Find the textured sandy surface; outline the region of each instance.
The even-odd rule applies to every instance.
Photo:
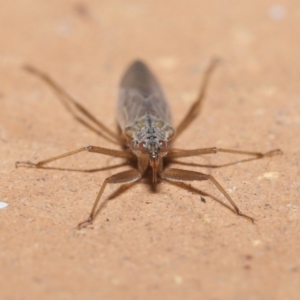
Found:
[[[8,203],[8,207],[0,210],[0,298],[4,300],[43,299],[241,299],[245,300],[299,299],[300,283],[300,185],[299,179],[300,143],[300,92],[299,88],[300,70],[299,49],[300,1],[281,0],[279,6],[271,1],[199,1],[49,1],[26,0],[22,1],[0,1],[0,201]],[[52,75],[60,84],[111,128],[116,128],[115,113],[118,82],[125,68],[135,58],[144,58],[159,78],[168,96],[176,125],[195,97],[205,68],[213,56],[219,56],[223,61],[215,73],[200,116],[176,142],[176,147],[191,148],[215,146],[254,151],[266,151],[281,147],[284,155],[216,169],[182,166],[215,175],[242,210],[257,220],[256,226],[237,216],[213,199],[225,200],[211,184],[193,182],[190,188],[183,189],[166,183],[159,184],[157,193],[153,193],[145,181],[115,195],[118,185],[108,187],[103,199],[115,194],[99,214],[92,227],[79,231],[75,230],[76,224],[86,218],[103,180],[118,170],[90,173],[14,168],[16,160],[39,160],[87,145],[116,147],[74,121],[54,95],[41,81],[22,71],[21,65],[30,63]],[[122,160],[92,154],[79,155],[56,163],[52,166],[85,169],[113,166]],[[235,156],[222,154],[203,158],[188,158],[181,161],[200,164],[223,164],[240,160]],[[214,197],[205,196],[206,204],[199,199],[201,191]]]

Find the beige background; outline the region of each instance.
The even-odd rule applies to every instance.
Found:
[[[299,89],[300,67],[300,5],[298,0],[282,0],[279,7],[272,1],[216,1],[51,1],[26,0],[20,1],[1,1],[0,8],[0,200],[10,205],[0,211],[0,298],[5,300],[32,299],[239,299],[247,300],[299,299],[300,283],[300,191],[299,176],[300,146],[299,133],[300,93]],[[75,122],[48,88],[39,80],[22,71],[21,66],[27,62],[45,71],[109,126],[116,128],[115,113],[118,83],[126,66],[135,58],[144,58],[159,78],[169,98],[176,125],[197,94],[204,69],[215,55],[223,60],[214,75],[200,116],[178,140],[175,146],[189,149],[201,147],[215,146],[262,152],[281,147],[285,155],[216,169],[195,167],[191,169],[214,174],[242,210],[258,220],[255,226],[235,215],[211,197],[205,196],[206,203],[200,201],[200,190],[224,202],[224,198],[209,182],[193,183],[194,191],[165,183],[159,184],[157,193],[153,193],[146,182],[137,184],[109,201],[90,228],[78,232],[74,227],[86,218],[103,180],[118,170],[91,173],[38,170],[13,167],[17,160],[39,160],[87,145],[116,147]],[[86,169],[112,166],[121,160],[94,154],[83,154],[57,163],[52,166]],[[201,164],[219,164],[237,161],[239,157],[222,154],[208,157],[188,158],[183,161]],[[118,186],[109,186],[104,196],[105,200],[117,190]]]

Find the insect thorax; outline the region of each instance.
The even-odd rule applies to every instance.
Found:
[[[167,123],[155,117],[151,116],[146,116],[134,122],[132,125],[126,127],[124,131],[125,136],[128,138],[128,143],[134,152],[134,150],[140,151],[143,153],[148,153],[150,157],[154,158],[159,156],[159,154],[167,153],[168,143],[175,133],[175,129]]]

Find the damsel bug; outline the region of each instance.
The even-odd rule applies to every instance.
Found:
[[[152,182],[155,187],[158,179],[176,182],[209,180],[222,193],[232,206],[236,214],[254,223],[253,218],[242,213],[227,192],[213,176],[193,171],[174,168],[165,168],[164,163],[171,162],[176,158],[188,157],[222,152],[234,154],[248,155],[258,159],[282,153],[279,149],[273,150],[265,153],[235,150],[214,147],[189,150],[175,149],[171,147],[172,142],[183,132],[199,113],[202,100],[205,96],[210,76],[218,61],[214,60],[205,71],[199,95],[184,118],[175,130],[171,123],[171,113],[163,92],[157,80],[145,64],[140,61],[133,62],[126,71],[120,83],[117,111],[117,120],[122,134],[116,134],[98,120],[80,104],[76,101],[48,76],[35,68],[28,66],[25,69],[43,80],[56,92],[63,103],[76,119],[89,128],[122,146],[124,150],[116,150],[93,146],[83,147],[36,163],[28,162],[17,162],[16,166],[40,168],[51,162],[85,151],[123,158],[137,166],[127,171],[118,173],[105,179],[95,200],[88,219],[78,224],[78,228],[84,227],[94,220],[99,202],[107,184],[136,182],[141,179],[148,169],[152,169]]]

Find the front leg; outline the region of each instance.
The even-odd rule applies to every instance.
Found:
[[[138,170],[133,169],[127,171],[121,172],[111,176],[111,177],[106,178],[103,183],[94,203],[90,214],[87,220],[84,221],[78,224],[77,228],[80,229],[85,227],[90,224],[91,224],[95,217],[98,204],[107,184],[124,183],[128,183],[135,182],[141,179],[142,175]]]
[[[166,158],[175,158],[188,157],[201,155],[206,154],[227,153],[243,155],[248,155],[253,156],[259,159],[260,158],[268,157],[276,155],[282,154],[282,151],[279,149],[272,150],[265,153],[258,152],[244,151],[214,147],[209,147],[211,148],[203,148],[190,150],[178,149],[172,149],[167,153]]]
[[[74,155],[78,153],[87,151],[88,152],[97,153],[106,155],[114,157],[116,157],[128,159],[133,159],[135,158],[133,154],[131,152],[127,151],[123,151],[105,148],[94,146],[86,146],[88,147],[83,147],[54,157],[34,163],[33,163],[29,161],[24,161],[16,162],[15,166],[18,167],[29,167],[40,168],[49,163],[60,159]]]

